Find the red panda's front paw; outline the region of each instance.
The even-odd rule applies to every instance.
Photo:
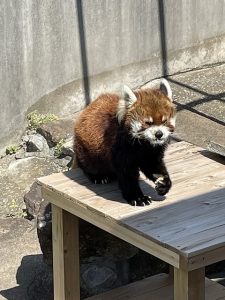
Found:
[[[156,181],[155,182],[155,189],[160,196],[164,196],[170,189],[172,184],[170,179],[168,175],[164,175],[166,176],[162,176],[158,177]]]
[[[150,197],[146,195],[141,196],[143,197],[138,198],[135,200],[131,200],[130,203],[132,206],[143,206],[150,205],[151,201],[151,197]]]

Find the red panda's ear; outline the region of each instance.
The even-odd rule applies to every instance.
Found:
[[[173,102],[172,97],[172,91],[168,81],[164,78],[163,78],[160,83],[160,89],[171,101],[172,102]]]
[[[134,102],[136,102],[137,99],[134,93],[128,86],[124,85],[123,92],[123,97],[126,103],[126,107],[128,108],[131,107]]]
[[[122,94],[119,100],[117,111],[117,116],[119,123],[121,122],[126,114],[127,110],[131,107],[133,103],[137,101],[137,99],[134,93],[128,86],[124,85]]]

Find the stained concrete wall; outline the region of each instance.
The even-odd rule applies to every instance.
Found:
[[[54,112],[60,115],[67,115],[79,110],[101,91],[118,89],[124,82],[134,88],[154,78],[203,66],[209,64],[225,62],[225,24],[224,20],[225,6],[225,0],[181,0],[79,0],[39,0],[35,1],[27,0],[1,0],[0,5],[0,66],[1,70],[0,91],[0,147],[10,143],[17,138],[24,128],[27,111],[38,109],[43,112],[47,111]]]

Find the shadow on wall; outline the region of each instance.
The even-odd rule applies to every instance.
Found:
[[[4,299],[13,300],[53,300],[53,282],[51,273],[51,269],[44,263],[43,264],[42,255],[30,255],[28,256],[24,256],[21,261],[21,264],[18,269],[16,274],[16,278],[18,286],[8,289],[0,291],[0,295],[6,298]]]
[[[164,4],[164,0],[158,0],[158,9],[159,27],[160,45],[161,54],[162,72],[163,77],[165,77],[168,75],[167,58],[167,49],[166,36],[165,19]]]
[[[74,0],[76,1],[75,5],[75,9],[77,12],[78,25],[80,44],[81,61],[82,63],[83,83],[85,98],[86,105],[88,105],[90,102],[90,93],[89,74],[88,65],[86,41],[85,28],[84,22],[83,11],[82,0]]]

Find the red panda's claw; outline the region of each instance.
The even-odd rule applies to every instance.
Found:
[[[142,198],[142,202],[143,201],[145,205],[150,205],[152,201],[151,202],[151,197],[150,197],[146,195],[145,194]]]
[[[151,202],[151,198],[148,196],[144,195],[144,196],[137,198],[137,200],[133,200],[129,203],[133,206],[143,206],[143,207],[147,205],[150,205]]]

